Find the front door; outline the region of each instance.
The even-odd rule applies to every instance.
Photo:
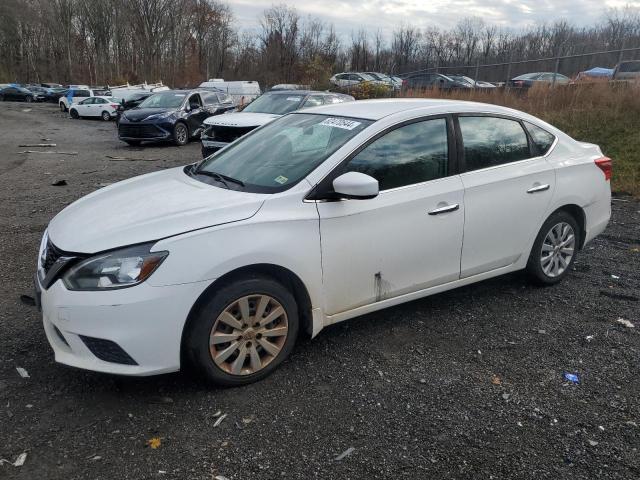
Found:
[[[320,222],[325,311],[329,315],[459,279],[464,213],[462,181],[458,175],[452,174],[449,161],[450,129],[446,117],[421,120],[395,128],[372,142],[337,170],[335,176],[352,170],[367,174],[379,180],[380,194],[375,198],[367,200],[346,200],[330,202],[318,202]]]

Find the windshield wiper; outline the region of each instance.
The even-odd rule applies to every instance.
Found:
[[[196,174],[198,174],[211,177],[217,180],[221,183],[229,190],[229,186],[227,181],[234,183],[241,186],[241,187],[245,187],[244,182],[238,179],[233,178],[226,175],[215,172],[205,170],[201,170],[196,168],[192,171]]]

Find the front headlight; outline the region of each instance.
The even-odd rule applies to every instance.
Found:
[[[130,287],[139,284],[148,278],[159,266],[169,253],[165,251],[150,252],[153,243],[149,243],[102,254],[84,260],[73,267],[64,275],[62,279],[66,287],[70,290],[100,290]]]

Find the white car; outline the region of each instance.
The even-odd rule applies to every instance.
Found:
[[[59,97],[58,101],[60,110],[64,112],[68,111],[70,106],[75,103],[82,101],[87,98],[95,96],[94,90],[84,87],[86,86],[71,86],[67,90],[63,96]]]
[[[577,142],[557,129],[528,114],[497,106],[459,101],[408,99],[350,102],[297,111],[269,123],[200,163],[143,175],[100,189],[68,206],[50,222],[41,242],[36,279],[36,296],[42,307],[44,328],[58,362],[90,370],[127,375],[148,375],[179,370],[183,359],[198,367],[208,378],[222,385],[242,385],[265,377],[289,355],[301,330],[315,337],[325,326],[398,304],[521,269],[541,284],[554,284],[568,275],[578,250],[604,230],[610,218],[610,162],[596,145]]]
[[[70,116],[75,119],[90,117],[98,117],[105,121],[109,120],[116,117],[120,104],[116,98],[104,96],[93,96],[95,97],[90,97],[71,105],[69,109]]]

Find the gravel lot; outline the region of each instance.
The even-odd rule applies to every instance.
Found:
[[[302,338],[290,359],[270,378],[248,387],[224,390],[212,388],[184,373],[147,378],[118,378],[55,365],[37,310],[20,302],[20,294],[30,294],[40,236],[54,214],[74,200],[106,184],[154,170],[185,164],[200,157],[199,145],[132,148],[117,140],[114,122],[69,119],[52,105],[0,104],[0,448],[0,458],[13,462],[25,451],[28,457],[21,468],[2,461],[0,478],[40,479],[212,479],[219,475],[231,479],[453,478],[476,479],[640,478],[640,381],[640,202],[616,197],[610,227],[579,256],[572,274],[560,285],[545,289],[529,286],[518,273],[402,305],[325,329],[313,342]],[[20,148],[20,143],[50,143],[57,143],[57,148]],[[563,372],[578,373],[580,385],[564,381]],[[79,154],[18,153],[27,150],[75,152]],[[31,377],[22,379],[15,367],[25,367]],[[636,324],[633,329],[616,322],[619,317]],[[115,161],[106,155],[139,159],[134,161]],[[55,181],[65,179],[68,186],[51,186]],[[160,438],[160,445],[148,446],[151,438]],[[216,427],[220,412],[227,415]]]

